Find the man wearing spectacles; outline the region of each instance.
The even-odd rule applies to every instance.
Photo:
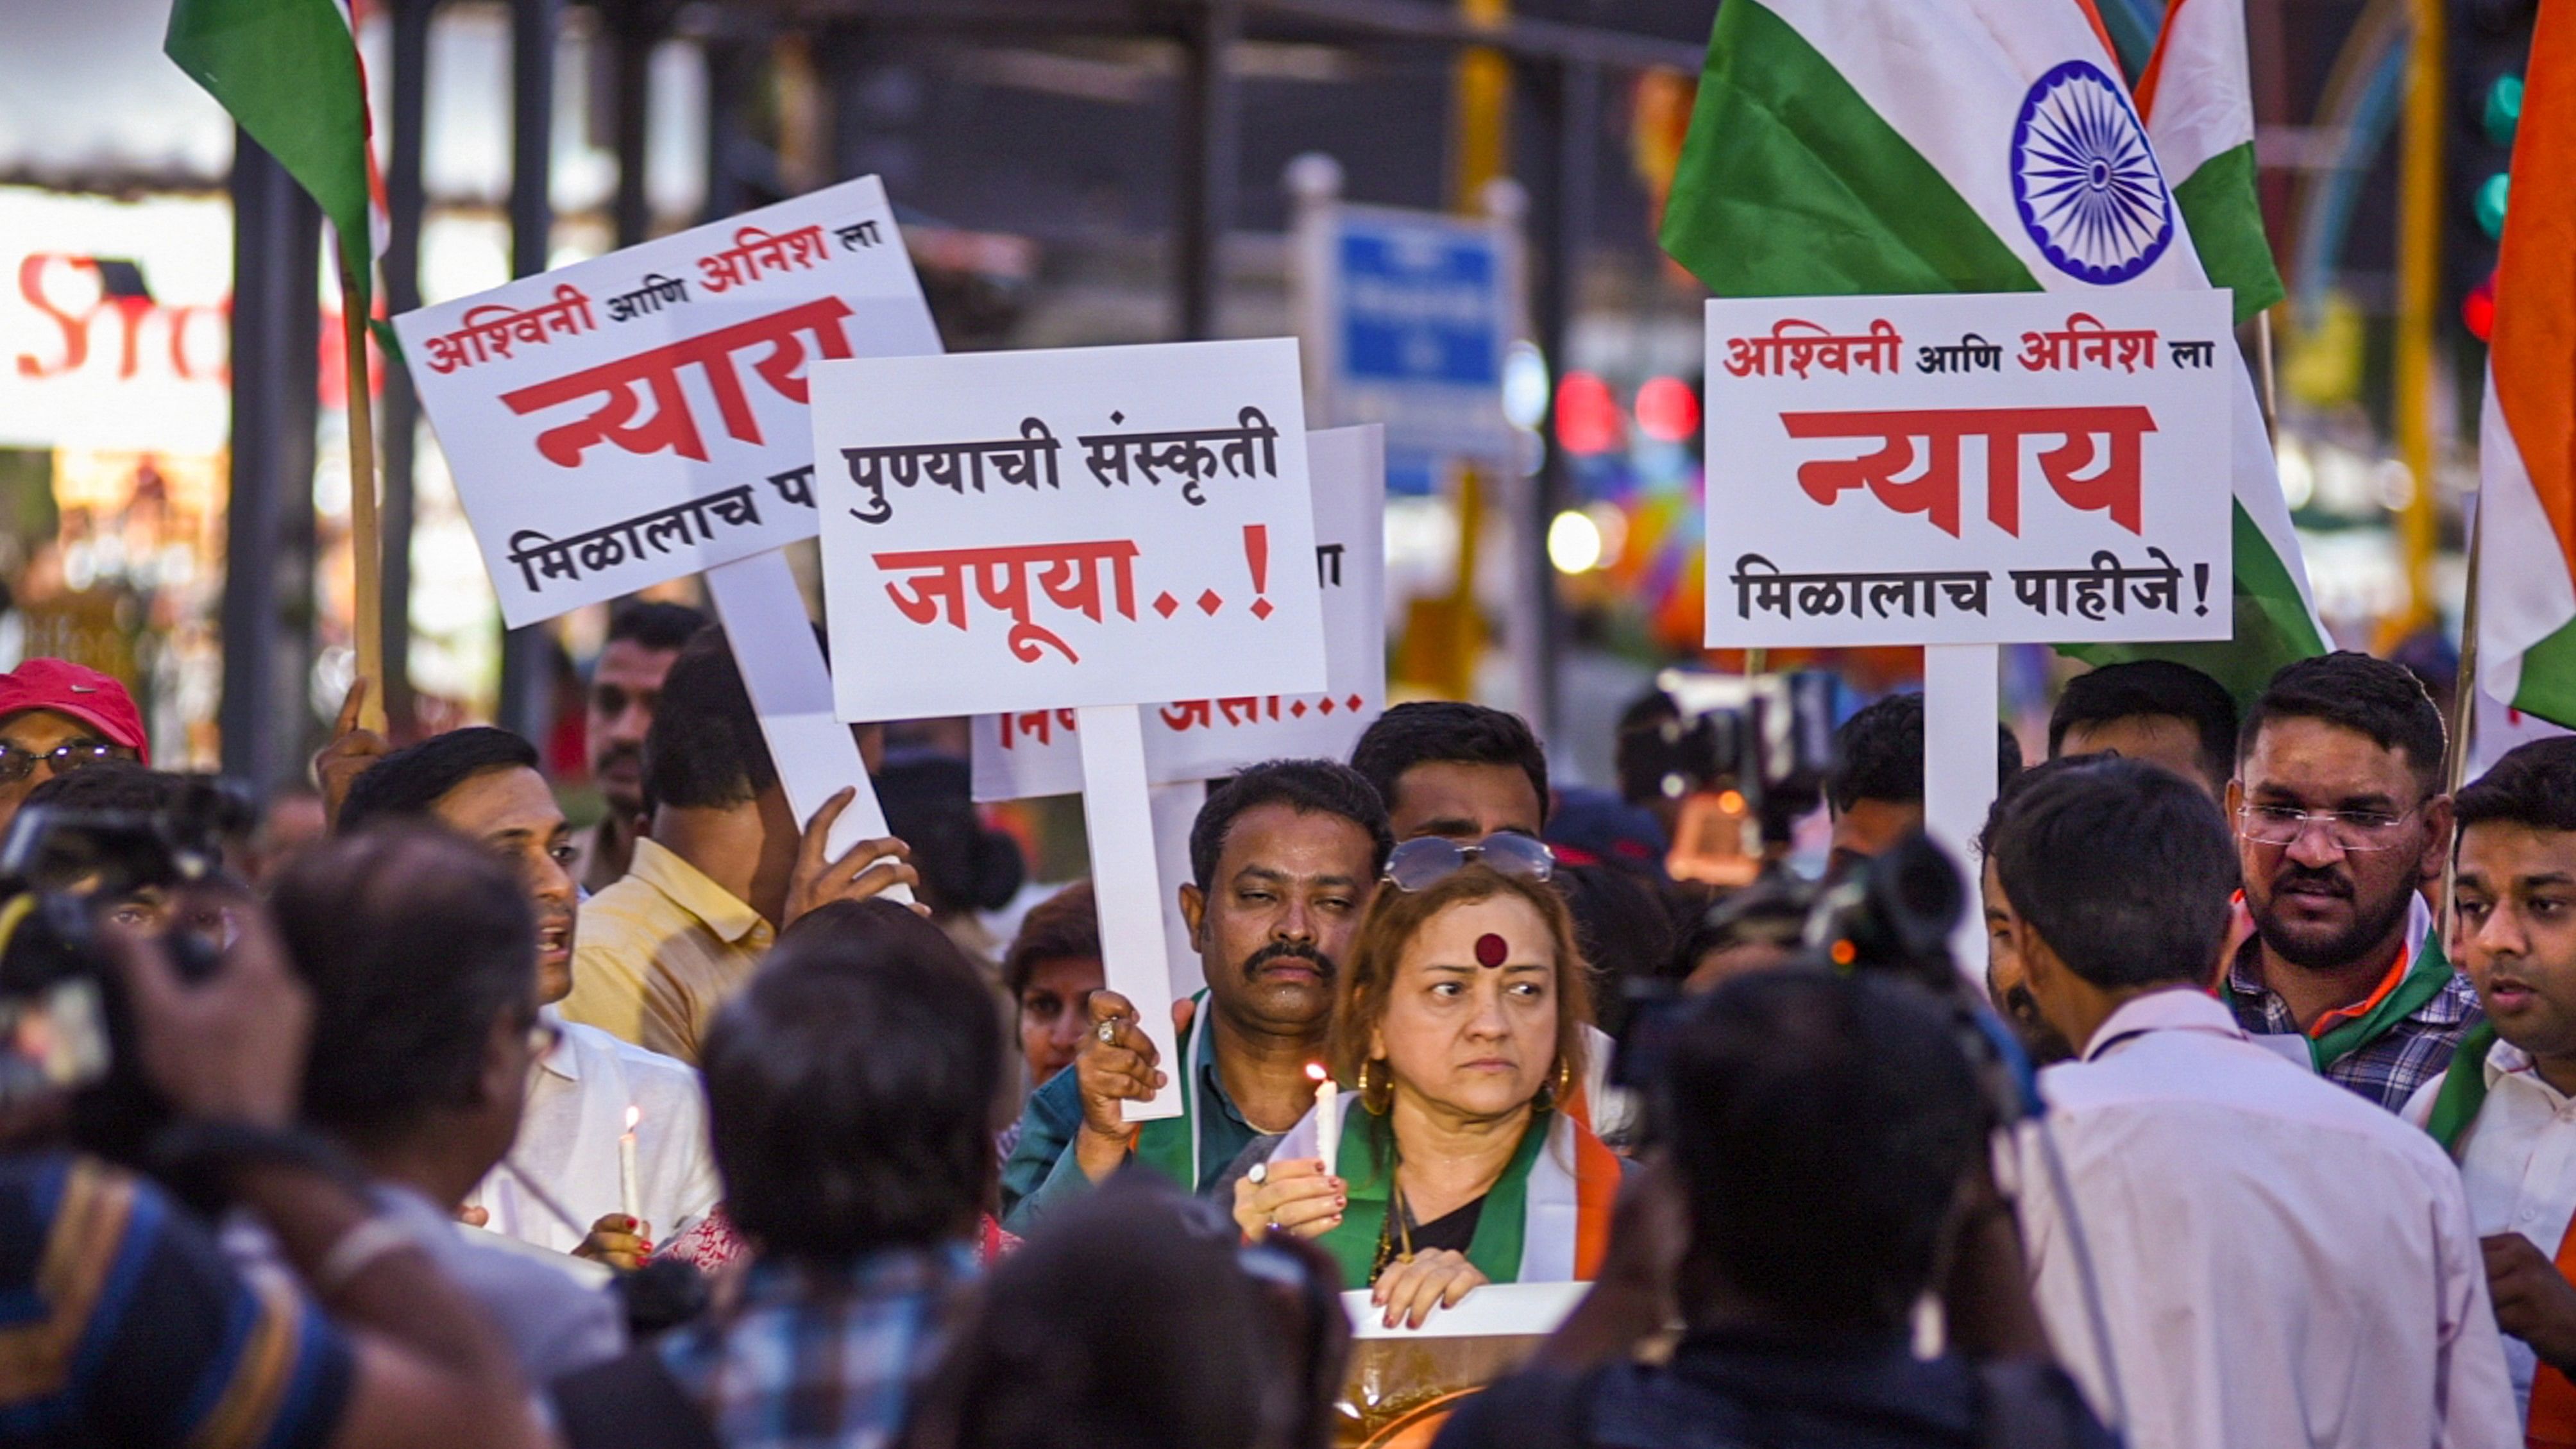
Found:
[[[2245,907],[2255,931],[2230,961],[2220,991],[2241,1026],[2266,1046],[2395,1112],[2421,1084],[2443,1072],[2462,1034],[2480,1020],[2475,991],[2442,955],[2427,897],[2436,886],[2452,833],[2452,801],[2438,790],[2445,735],[2440,713],[2417,680],[2400,666],[2357,653],[2341,652],[2293,663],[2277,673],[2246,719],[2227,804],[2237,832]]]
[[[1031,1095],[1001,1181],[1006,1228],[1025,1234],[1054,1206],[1083,1194],[1133,1159],[1192,1193],[1208,1191],[1256,1138],[1287,1132],[1313,1106],[1315,1085],[1305,1069],[1324,1058],[1337,981],[1393,844],[1377,792],[1354,770],[1325,760],[1287,760],[1253,767],[1211,794],[1194,823],[1190,844],[1193,881],[1180,889],[1180,905],[1201,958],[1207,987],[1178,1012],[1177,1063],[1163,1062],[1136,1023],[1141,1011],[1166,1009],[1163,1001],[1135,1002],[1104,988],[1089,998],[1091,1026],[1075,1062]],[[1177,1079],[1182,1115],[1130,1127],[1122,1118],[1124,1101],[1150,1099],[1164,1079]]]
[[[110,758],[149,764],[148,740],[139,711],[123,685],[107,674],[60,659],[35,658],[0,676],[0,837],[30,792],[42,782]]]

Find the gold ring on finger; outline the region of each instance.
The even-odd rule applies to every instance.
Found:
[[[1103,1044],[1114,1044],[1117,1036],[1117,1027],[1115,1021],[1103,1021],[1096,1029],[1096,1035]]]

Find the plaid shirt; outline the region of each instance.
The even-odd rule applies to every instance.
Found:
[[[872,1449],[893,1443],[911,1406],[912,1392],[937,1358],[947,1309],[976,1272],[974,1253],[966,1245],[893,1250],[866,1257],[842,1270],[771,1260],[755,1261],[745,1274],[738,1303],[731,1311],[670,1332],[659,1345],[666,1366],[687,1396],[702,1407],[725,1449]]]
[[[2399,1020],[2384,1034],[2323,1068],[2322,1076],[2394,1111],[2401,1111],[2416,1089],[2444,1072],[2462,1035],[2482,1018],[2474,988],[2466,976],[2455,971],[2448,984],[2414,1013]],[[2260,940],[2246,940],[2226,974],[2221,995],[2240,1026],[2249,1033],[2304,1035],[2288,1005],[2264,983],[2260,969]]]

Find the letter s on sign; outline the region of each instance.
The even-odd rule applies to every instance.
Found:
[[[63,262],[75,268],[88,268],[95,276],[95,269],[84,259],[58,254],[32,253],[23,258],[19,271],[19,287],[22,297],[38,311],[53,319],[64,335],[64,350],[61,362],[49,366],[31,353],[21,353],[16,360],[20,376],[40,379],[75,372],[86,362],[89,344],[88,323],[104,303],[103,288],[86,313],[76,317],[54,305],[45,294],[44,275],[48,262]]]

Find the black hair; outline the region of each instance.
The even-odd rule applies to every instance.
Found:
[[[785,1258],[837,1265],[885,1248],[924,1246],[967,1232],[986,1197],[995,1165],[993,1123],[1002,1077],[1001,1023],[990,987],[939,928],[901,905],[869,899],[817,922],[814,912],[783,934],[748,986],[716,1016],[701,1053],[713,1148],[731,1218],[746,1235]]]
[[[1195,818],[1189,842],[1193,880],[1202,892],[1211,888],[1225,842],[1235,819],[1251,809],[1268,804],[1286,804],[1299,813],[1337,815],[1360,827],[1372,840],[1371,878],[1383,870],[1394,843],[1383,797],[1360,772],[1327,759],[1275,760],[1251,767],[1213,790]]]
[[[992,1269],[970,1319],[920,1395],[907,1442],[917,1449],[1324,1449],[1332,1440],[1330,1403],[1341,1382],[1349,1335],[1339,1313],[1337,1269],[1312,1245],[1281,1236],[1244,1248],[1232,1223],[1146,1174],[1128,1172],[1052,1214],[1028,1242]]]
[[[2021,792],[1996,823],[1987,847],[2010,906],[2078,977],[2105,990],[2207,980],[2227,933],[2233,893],[2239,882],[2238,855],[2226,819],[2205,789],[2146,762],[2105,755],[2063,768]]]
[[[394,821],[322,842],[284,864],[270,897],[277,928],[293,967],[312,992],[314,1015],[301,1099],[304,1118],[357,1145],[397,1142],[437,1109],[472,1106],[494,1024],[506,1017],[533,1022],[536,985],[535,923],[525,889],[511,869],[472,843],[436,825]]]
[[[721,627],[710,625],[684,644],[665,677],[656,711],[644,743],[644,795],[647,811],[657,807],[720,809],[746,804],[778,781],[777,772],[729,643]]]
[[[630,641],[651,652],[677,651],[710,622],[707,615],[698,609],[679,603],[647,600],[630,603],[614,611],[602,644]]]
[[[63,774],[55,774],[33,788],[23,801],[24,807],[49,806],[65,810],[158,813],[176,805],[190,784],[185,775],[151,768],[133,761],[110,757]]]
[[[1419,701],[1390,707],[1366,729],[1352,750],[1351,763],[1392,810],[1399,781],[1408,770],[1427,762],[1514,766],[1526,774],[1537,798],[1541,825],[1551,806],[1546,755],[1527,723],[1515,714],[1470,703],[1451,701]]]
[[[488,771],[511,768],[540,769],[540,756],[534,745],[515,733],[495,727],[475,726],[435,735],[384,756],[355,778],[341,807],[336,828],[346,834],[384,820],[430,817],[436,802],[468,779]]]
[[[1103,959],[1094,887],[1087,878],[1072,882],[1031,908],[1025,915],[1001,962],[1001,980],[1015,1004],[1026,989],[1038,962],[1054,959]]]
[[[1864,799],[1914,805],[1924,799],[1924,700],[1919,692],[1889,695],[1854,713],[1834,732],[1834,763],[1826,775],[1825,796],[1837,815]],[[2020,772],[2024,759],[2016,736],[1999,721],[1996,764],[1998,785]]]
[[[2457,797],[2456,816],[2459,832],[2480,823],[2503,822],[2551,832],[2576,831],[2576,737],[2561,736],[2528,742],[2506,753],[2482,777],[2466,786]]]
[[[2107,665],[2070,679],[2051,716],[2048,728],[2048,754],[2058,756],[2069,729],[2137,717],[2177,718],[2192,727],[2199,742],[2199,767],[2221,786],[2233,775],[2238,712],[2233,697],[2211,676],[2176,661],[2149,659]]]
[[[1676,934],[1673,919],[1655,885],[1633,872],[1611,865],[1558,863],[1553,879],[1573,918],[1576,945],[1592,973],[1590,992],[1596,1025],[1615,1038],[1627,1019],[1627,982],[1663,977],[1673,958]]]
[[[1675,1032],[1662,1084],[1662,1108],[1693,1221],[1686,1281],[1710,1273],[1787,1324],[1839,1331],[1900,1329],[1931,1277],[1956,1189],[1984,1144],[1984,1107],[1947,1012],[1918,988],[1892,978],[1789,967],[1754,972],[1723,982],[1689,1011]]]
[[[920,874],[924,902],[938,913],[999,910],[1014,898],[1025,878],[1025,865],[1017,841],[1005,833],[985,827],[973,803],[969,762],[932,751],[911,747],[888,754],[874,781],[890,832],[911,847],[911,861]]]
[[[2401,751],[2424,797],[2437,792],[2447,736],[2441,712],[2416,676],[2398,664],[2353,651],[2339,651],[2292,662],[2277,672],[2246,715],[2237,738],[2238,763],[2251,755],[2267,722],[2283,718],[2313,719],[2364,734],[2382,749]]]

